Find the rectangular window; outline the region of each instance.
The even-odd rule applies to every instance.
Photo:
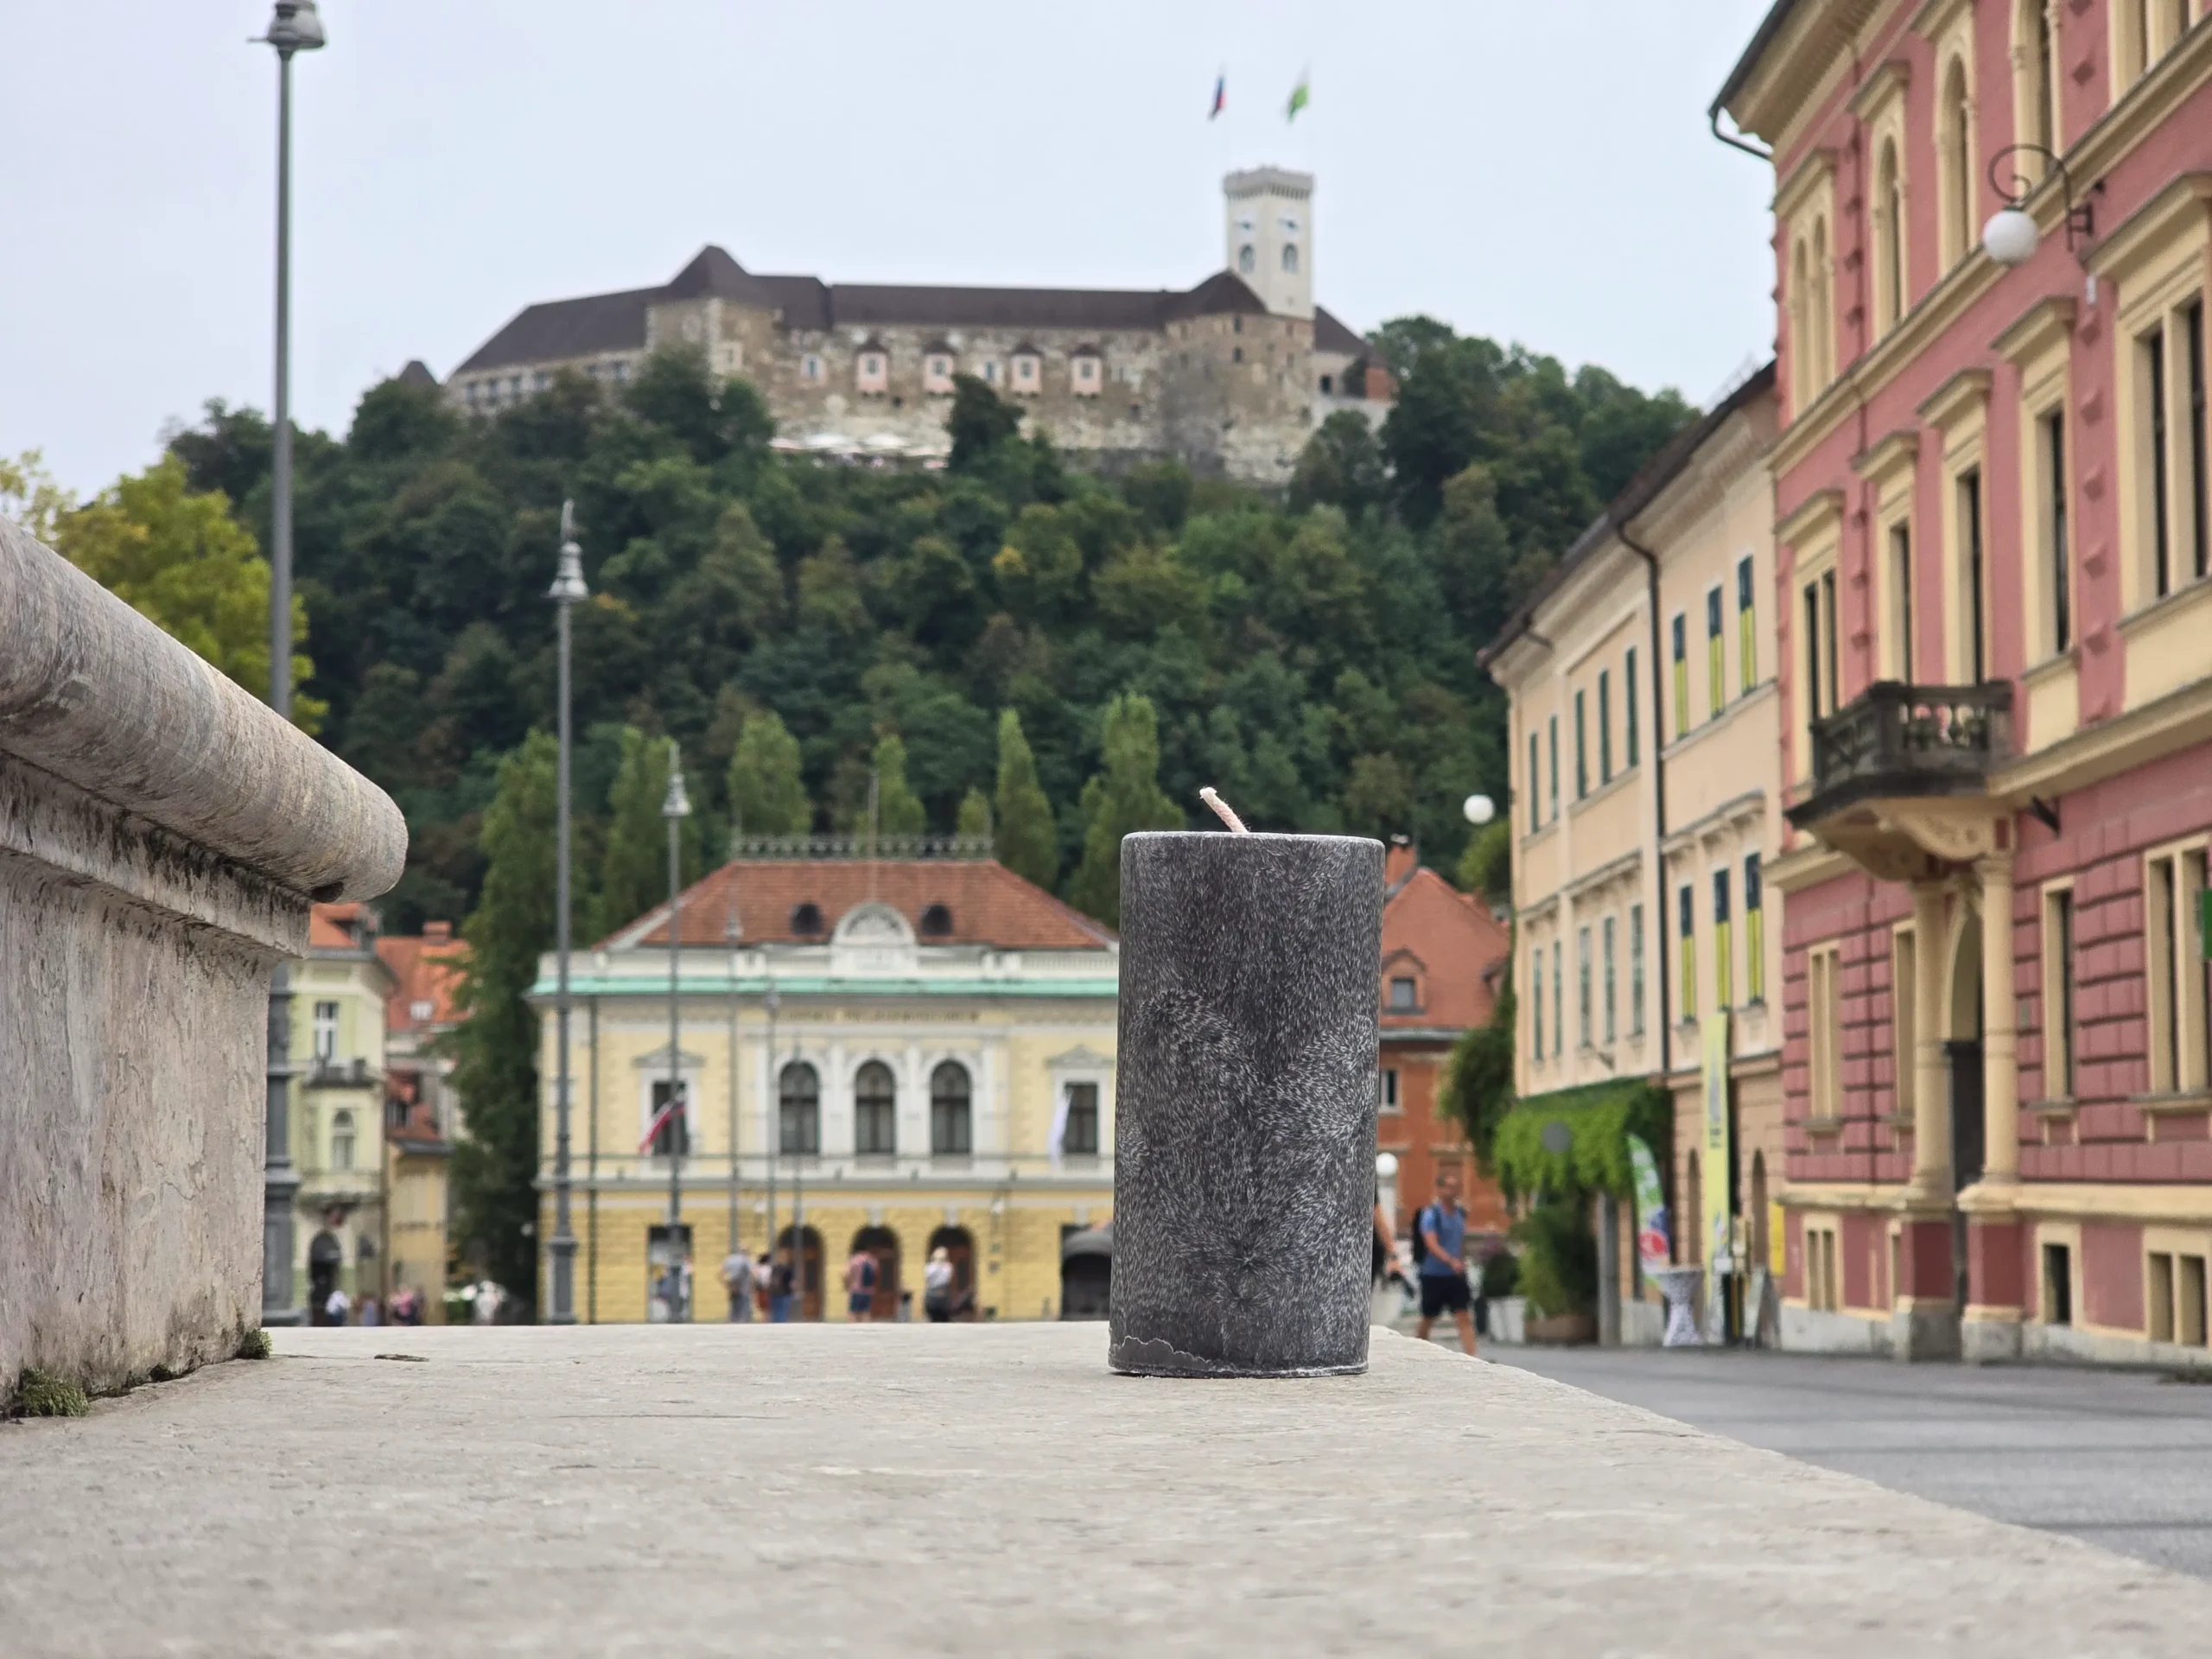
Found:
[[[1395,1114],[1402,1111],[1400,1073],[1396,1068],[1384,1068],[1378,1074],[1378,1109],[1384,1114]]]
[[[1575,781],[1575,792],[1578,801],[1586,798],[1588,791],[1588,777],[1586,709],[1586,694],[1579,689],[1574,694],[1573,707]]]
[[[1532,1058],[1539,1063],[1545,1058],[1545,1034],[1543,984],[1543,952],[1541,945],[1534,946],[1530,981],[1532,1023]]]
[[[1099,1085],[1095,1081],[1067,1084],[1068,1095],[1067,1115],[1062,1138],[1062,1152],[1066,1156],[1096,1156],[1100,1149]]]
[[[1828,711],[1824,702],[1821,653],[1819,644],[1821,638],[1821,603],[1818,582],[1808,582],[1802,589],[1806,669],[1805,706],[1808,724],[1821,720]]]
[[[2152,1252],[2146,1255],[2146,1306],[2148,1338],[2154,1342],[2171,1343],[2175,1338],[2173,1256],[2170,1253]]]
[[[1707,594],[1708,719],[1717,719],[1726,708],[1725,663],[1722,589],[1717,585]]]
[[[1745,927],[1745,989],[1747,1001],[1752,1004],[1764,1001],[1763,881],[1761,855],[1755,852],[1745,857],[1743,872],[1743,902]]]
[[[1810,1116],[1816,1120],[1834,1122],[1840,1112],[1840,1008],[1839,955],[1834,947],[1812,953],[1808,958],[1808,1021],[1810,1041]]]
[[[1617,918],[1608,915],[1602,923],[1603,956],[1603,1027],[1605,1042],[1609,1046],[1616,1040],[1618,1033],[1617,995]]]
[[[2156,595],[2164,596],[2173,589],[2168,492],[2170,484],[2166,403],[2165,346],[2163,327],[2145,334],[2138,343],[2148,404],[2149,472],[2152,569]]]
[[[2044,1093],[2047,1098],[2067,1100],[2075,1097],[2075,982],[2073,897],[2070,888],[2050,891],[2045,898],[2043,1030],[2044,1071]]]
[[[1414,976],[1397,976],[1389,979],[1389,1009],[1395,1013],[1419,1012],[1418,986]]]
[[[1593,970],[1591,928],[1585,925],[1578,930],[1578,1035],[1580,1047],[1588,1048],[1593,1046]]]
[[[650,1152],[654,1158],[689,1156],[688,1103],[683,1094],[684,1085],[678,1082],[674,1086],[680,1104],[662,1121],[662,1115],[670,1106],[671,1084],[664,1078],[650,1084],[651,1121],[660,1124],[652,1135]]]
[[[1529,828],[1532,835],[1542,828],[1540,760],[1540,747],[1538,736],[1533,732],[1529,734],[1528,745],[1528,766],[1525,785],[1529,801]]]
[[[1598,678],[1598,734],[1599,779],[1601,784],[1610,783],[1612,775],[1611,723],[1611,717],[1610,671],[1600,670]]]
[[[1552,964],[1553,1047],[1555,1053],[1563,1055],[1564,1048],[1563,941],[1554,940],[1552,946]]]
[[[1738,627],[1740,692],[1747,694],[1758,684],[1756,610],[1754,594],[1754,568],[1752,556],[1747,554],[1739,559],[1737,569],[1737,603]]]
[[[1713,899],[1715,1009],[1726,1009],[1733,1005],[1733,990],[1730,872],[1726,868],[1712,873]]]
[[[336,1058],[339,1034],[340,1005],[337,1001],[319,1001],[314,1005],[313,1023],[314,1057],[319,1062],[328,1064]]]
[[[2199,934],[2199,914],[2207,880],[2206,853],[2200,849],[2153,857],[2147,862],[2145,899],[2151,1036],[2151,1090],[2155,1093],[2196,1092],[2207,1088],[2207,976]]]
[[[2066,652],[2071,645],[2070,578],[2068,506],[2066,485],[2064,419],[2063,411],[2055,410],[2042,419],[2042,459],[2044,473],[2046,550],[2053,654]]]
[[[1986,613],[1980,472],[1975,467],[1960,474],[1957,485],[1962,563],[1961,581],[1966,592],[1967,658],[1974,684],[1987,678]]]
[[[2071,1325],[2071,1247],[2063,1243],[2045,1243],[2042,1248],[2043,1277],[2042,1314],[2044,1323],[2060,1325]]]
[[[1632,1036],[1641,1036],[1644,1030],[1644,991],[1645,988],[1643,906],[1639,903],[1630,906],[1629,917],[1630,982],[1630,1029]]]
[[[1687,657],[1687,618],[1678,613],[1672,620],[1672,658],[1674,677],[1675,734],[1677,741],[1687,733],[1690,726],[1689,672]]]
[[[1640,688],[1637,675],[1637,652],[1632,647],[1624,653],[1624,681],[1625,691],[1624,707],[1624,766],[1631,769],[1639,764],[1639,721]]]
[[[1555,822],[1560,811],[1560,748],[1558,716],[1554,715],[1548,717],[1549,783],[1548,794],[1550,819]]]
[[[1892,1049],[1894,1110],[1909,1122],[1916,1109],[1917,1071],[1916,961],[1914,931],[1910,927],[1897,930],[1892,936],[1891,997],[1893,1033]]]
[[[1897,649],[1896,664],[1899,679],[1911,683],[1915,672],[1913,563],[1910,526],[1901,521],[1891,528],[1890,538]]]
[[[1694,941],[1694,888],[1685,884],[1679,889],[1678,906],[1679,995],[1681,1020],[1687,1021],[1696,1018],[1696,983]]]
[[[2208,453],[2208,419],[2203,304],[2201,299],[2191,302],[2183,313],[2188,382],[2188,446],[2184,461],[2189,474],[2188,486],[2193,573],[2201,579],[2212,572],[2212,524],[2208,524],[2208,466],[2212,464],[2212,453]]]
[[[1842,706],[1838,638],[1837,575],[1832,569],[1821,576],[1823,639],[1827,681],[1833,710]]]

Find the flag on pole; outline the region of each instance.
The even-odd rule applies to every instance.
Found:
[[[684,1106],[684,1094],[683,1086],[679,1085],[668,1103],[652,1121],[639,1144],[639,1150],[640,1156],[647,1154],[664,1127]]]
[[[1287,122],[1294,122],[1298,113],[1310,103],[1310,75],[1302,74],[1288,99],[1286,114]]]
[[[1225,73],[1217,75],[1208,117],[1210,121],[1218,117],[1225,106]]]

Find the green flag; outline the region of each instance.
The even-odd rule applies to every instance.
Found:
[[[1310,101],[1309,77],[1302,75],[1290,96],[1287,103],[1286,118],[1287,121],[1294,121],[1296,116]]]

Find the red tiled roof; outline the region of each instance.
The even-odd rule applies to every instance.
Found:
[[[359,901],[336,904],[316,904],[311,906],[308,944],[311,950],[357,950],[365,948],[364,931],[373,938],[376,916],[368,906]]]
[[[1510,952],[1509,931],[1480,898],[1459,893],[1433,870],[1415,867],[1414,849],[1392,847],[1386,859],[1386,877],[1392,889],[1384,906],[1382,932],[1383,961],[1414,962],[1422,1006],[1417,1013],[1390,1014],[1386,1001],[1381,1021],[1386,1037],[1392,1027],[1466,1029],[1489,1020],[1496,988],[1488,971]]]
[[[842,917],[872,899],[896,909],[926,944],[987,945],[1001,949],[1101,949],[1115,941],[1111,931],[990,860],[737,860],[709,874],[682,894],[682,941],[687,944],[725,944],[730,918],[738,918],[743,944],[825,944]],[[669,943],[664,905],[612,936],[641,947]],[[793,930],[795,912],[810,902],[821,914],[820,931],[804,935]],[[950,921],[946,931],[924,933],[923,913],[933,906],[944,906]]]
[[[461,1017],[454,1001],[469,947],[453,936],[449,922],[426,923],[425,933],[419,937],[380,937],[377,942],[377,952],[393,976],[396,986],[387,1000],[386,1030],[393,1034],[455,1021]],[[432,1011],[427,1019],[416,1019],[413,1008],[417,1002],[429,1002]]]

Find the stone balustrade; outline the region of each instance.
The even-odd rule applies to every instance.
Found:
[[[259,1321],[268,995],[272,964],[304,953],[310,902],[376,896],[397,880],[407,845],[404,820],[385,793],[16,525],[0,519],[0,1394],[29,1365],[99,1390],[229,1355]]]

